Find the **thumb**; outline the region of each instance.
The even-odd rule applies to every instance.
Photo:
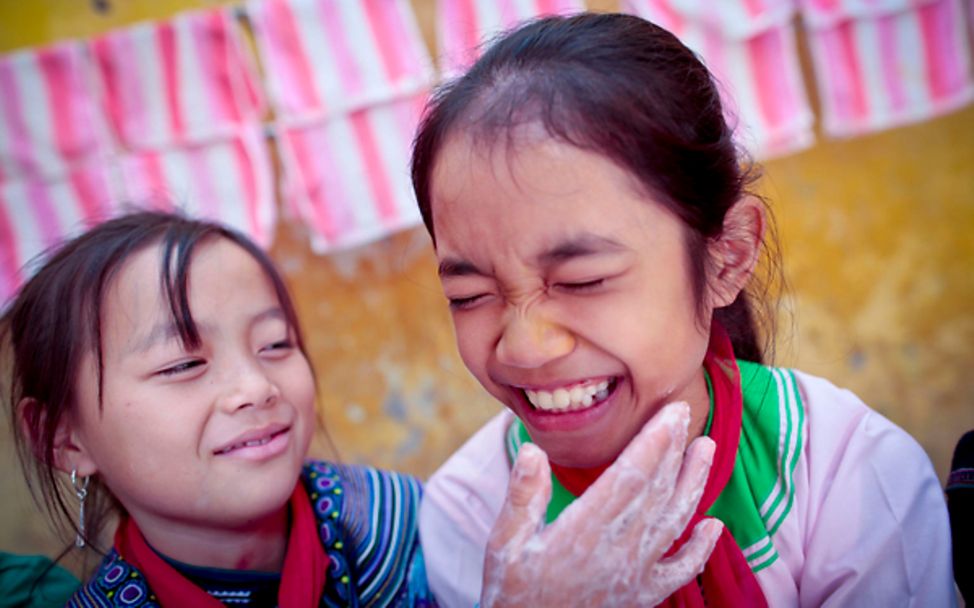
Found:
[[[526,443],[521,446],[513,467],[505,501],[488,540],[488,551],[499,550],[506,546],[519,546],[539,530],[544,522],[544,517],[551,494],[550,467],[543,451],[532,443]]]

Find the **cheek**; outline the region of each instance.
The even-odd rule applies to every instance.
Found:
[[[284,379],[292,404],[303,411],[314,411],[315,407],[316,389],[310,365],[307,361],[303,359],[295,362],[293,367]]]
[[[483,381],[487,362],[490,356],[492,346],[489,336],[490,331],[487,321],[474,314],[467,313],[459,317],[455,313],[453,317],[455,335],[459,354],[466,367],[474,376]]]

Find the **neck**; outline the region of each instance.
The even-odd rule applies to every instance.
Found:
[[[281,572],[286,552],[289,528],[288,503],[272,514],[239,528],[221,528],[165,522],[157,522],[150,518],[134,518],[147,542],[157,551],[169,558],[189,565],[232,570],[250,570],[268,572]]]
[[[687,445],[703,434],[710,413],[711,403],[704,369],[702,365],[682,398],[690,407],[690,418],[688,430]]]

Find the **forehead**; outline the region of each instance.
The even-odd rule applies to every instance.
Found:
[[[250,253],[228,239],[213,237],[196,244],[192,252],[188,269],[186,296],[192,317],[209,316],[218,318],[220,308],[236,294],[245,290],[253,297],[276,300],[276,294],[271,279]],[[162,243],[154,243],[132,254],[123,264],[105,290],[101,317],[103,334],[107,337],[113,334],[125,336],[137,332],[140,327],[167,322],[171,319],[171,306],[162,284]],[[172,297],[178,300],[181,296],[177,291]]]
[[[648,196],[629,173],[604,156],[553,139],[532,130],[487,143],[462,132],[448,138],[442,148],[432,174],[431,185],[432,212],[438,252],[461,250],[499,242],[518,249],[554,247],[559,240],[579,238],[589,234],[618,241],[636,237],[635,232],[649,228],[664,208]]]

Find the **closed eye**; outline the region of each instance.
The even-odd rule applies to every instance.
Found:
[[[470,308],[476,304],[479,301],[486,297],[486,294],[476,294],[471,296],[453,298],[449,298],[449,307],[453,310],[465,310]]]
[[[285,358],[291,353],[295,346],[294,342],[289,339],[284,339],[282,340],[270,343],[260,348],[258,354],[267,359],[281,359]]]
[[[191,370],[200,366],[205,365],[206,361],[201,359],[193,359],[191,360],[183,361],[158,371],[155,375],[166,377],[173,376],[189,372]]]
[[[592,279],[594,280],[575,282],[562,282],[554,284],[554,287],[560,290],[569,292],[584,293],[584,292],[594,290],[602,286],[605,282],[605,278]]]
[[[285,340],[278,341],[267,345],[261,348],[261,352],[275,351],[288,350],[294,347],[293,341],[285,339]]]

